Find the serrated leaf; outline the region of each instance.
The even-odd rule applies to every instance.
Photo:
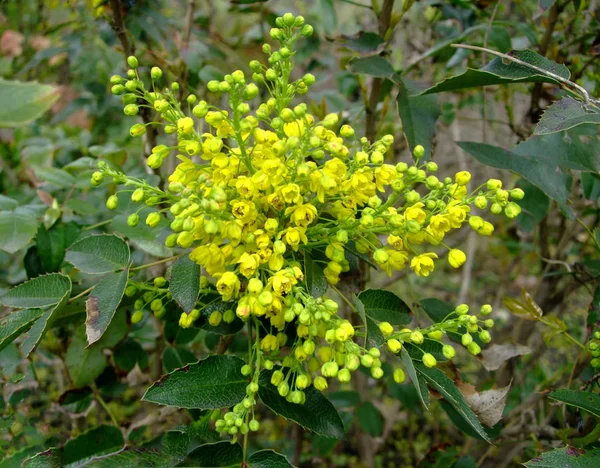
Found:
[[[86,301],[86,333],[88,341],[90,345],[98,341],[103,335],[110,324],[115,314],[116,310],[122,299],[127,285],[129,270],[127,267],[125,270],[107,276],[100,281],[94,288]]]
[[[419,398],[425,409],[428,409],[429,405],[429,397],[427,387],[422,385],[422,380],[417,373],[413,361],[405,347],[403,347],[400,352],[400,358],[409,376]]]
[[[567,205],[569,194],[567,186],[568,176],[558,168],[524,155],[518,155],[508,150],[488,144],[473,142],[457,142],[459,146],[482,163],[495,168],[510,170],[524,177],[558,203],[562,210],[570,220],[574,215],[572,208]]]
[[[0,351],[2,350],[12,342],[19,336],[28,330],[43,314],[43,310],[39,309],[23,309],[15,311],[4,317],[0,323]]]
[[[490,443],[490,438],[473,411],[469,406],[461,393],[453,381],[444,374],[440,369],[434,368],[428,368],[422,364],[418,363],[414,363],[415,368],[420,375],[436,390],[444,396],[444,397],[475,431],[486,441]]]
[[[103,274],[126,268],[129,264],[130,260],[130,252],[129,247],[125,241],[118,236],[102,234],[89,236],[79,240],[70,246],[65,256],[66,260],[82,272],[92,274]]]
[[[190,259],[188,255],[184,255],[175,262],[171,268],[171,274],[169,282],[169,289],[173,297],[183,310],[188,313],[195,307],[200,291],[200,280],[201,270],[200,265]]]
[[[347,67],[354,73],[359,74],[365,74],[376,77],[393,80],[395,76],[395,71],[392,65],[382,56],[377,55],[375,56],[364,57],[351,59]]]
[[[159,449],[141,448],[128,448],[115,454],[94,458],[85,466],[91,468],[137,468],[141,467],[148,468],[159,468],[172,467],[179,463],[182,459],[177,459],[169,454]]]
[[[549,398],[566,403],[568,405],[576,407],[586,411],[599,418],[600,418],[600,396],[596,393],[576,390],[564,389],[559,389],[548,394]]]
[[[240,467],[243,459],[243,452],[241,447],[238,443],[232,444],[226,441],[202,445],[188,454],[182,464],[184,466],[192,466],[202,468],[236,468]]]
[[[361,427],[365,432],[374,437],[377,437],[381,435],[383,431],[383,417],[377,408],[370,402],[366,401],[359,406],[356,411],[356,416]]]
[[[64,291],[64,294],[58,304],[49,308],[36,322],[27,333],[21,345],[21,350],[24,356],[28,357],[37,346],[42,339],[46,332],[53,324],[56,317],[56,313],[65,305],[71,294],[72,286],[70,278],[67,277],[68,283],[68,289]]]
[[[411,153],[414,151],[415,146],[422,145],[425,151],[423,156],[426,160],[430,158],[433,144],[433,140],[436,130],[436,122],[441,113],[438,101],[437,96],[411,96],[410,90],[415,88],[399,78],[397,82],[399,86],[397,101],[398,112],[402,123],[402,130],[406,137]]]
[[[22,466],[26,468],[62,468],[62,450],[58,448],[54,447],[42,452],[41,452],[28,459],[22,463]]]
[[[377,54],[381,52],[385,46],[386,41],[376,33],[364,31],[360,31],[359,33],[353,36],[342,36],[343,45],[344,47],[362,54]]]
[[[393,293],[389,291],[381,289],[369,289],[362,292],[358,295],[358,299],[362,302],[366,316],[376,321],[386,321],[395,325],[405,325],[411,322],[412,318],[408,306],[397,296]]]
[[[114,426],[103,425],[90,430],[67,442],[64,447],[62,457],[62,463],[65,468],[73,468],[85,466],[92,458],[120,451],[123,447],[125,443],[123,436],[118,428]]]
[[[16,127],[28,124],[38,118],[49,109],[60,96],[58,89],[52,86],[42,84],[35,82],[8,81],[0,78],[0,100],[3,104],[0,113],[0,127]]]
[[[162,358],[163,366],[168,374],[176,369],[181,368],[188,364],[193,363],[198,361],[197,357],[192,352],[185,348],[181,347],[166,347],[163,353]]]
[[[272,450],[260,450],[251,455],[248,459],[248,468],[291,468],[292,466],[285,456]]]
[[[34,446],[21,449],[11,455],[4,458],[0,461],[0,468],[8,468],[21,467],[24,461],[33,456],[41,450],[42,450],[42,446]]]
[[[315,298],[320,298],[326,293],[329,285],[322,269],[313,259],[308,253],[305,253],[304,259],[305,261],[305,280],[307,291]]]
[[[300,405],[288,402],[285,398],[280,396],[276,387],[270,383],[272,371],[262,371],[260,377],[258,394],[262,402],[274,412],[279,415],[285,418],[293,421],[310,431],[325,437],[340,439],[344,437],[344,426],[337,411],[330,401],[320,392],[316,390],[313,386],[308,387],[305,391],[306,400],[304,404]]]
[[[4,295],[0,297],[0,303],[10,307],[19,308],[40,308],[53,306],[59,303],[71,288],[71,280],[65,275],[58,273],[54,273],[46,275],[40,276],[16,286],[11,289]]]
[[[6,211],[0,211],[0,249],[12,254],[23,248],[29,244],[36,232],[39,222],[38,217],[33,215],[32,211],[24,207],[19,207],[14,210]]]
[[[75,222],[70,222],[65,224],[59,223],[48,230],[41,224],[38,229],[36,239],[37,251],[44,273],[55,272],[59,270],[64,259],[66,248],[70,246],[73,242],[78,237],[81,230]]]
[[[142,370],[146,368],[148,364],[148,355],[147,353],[138,342],[131,338],[127,338],[116,346],[113,352],[113,359],[116,366],[122,371],[129,372],[138,364],[140,369]]]
[[[109,362],[99,346],[87,347],[85,332],[84,326],[78,328],[72,337],[66,355],[65,360],[74,388],[81,388],[87,385],[97,378],[103,371]]]
[[[582,102],[568,96],[555,102],[545,110],[534,131],[534,134],[541,135],[564,131],[582,124],[591,123],[600,124],[600,112],[596,109],[592,107],[588,107]]]
[[[555,468],[559,467],[578,468],[596,468],[600,455],[600,448],[592,448],[588,449],[578,448],[572,446],[568,446],[547,452],[525,463],[524,466],[531,468]]]
[[[560,84],[557,80],[534,69],[496,56],[491,62],[481,69],[469,69],[461,75],[448,78],[419,94],[428,94],[477,87],[504,84],[531,82],[542,82]],[[506,54],[512,56],[521,61],[532,65],[566,79],[570,78],[569,70],[563,65],[554,62],[529,49],[523,50],[514,50]]]
[[[241,371],[244,361],[234,356],[216,355],[207,357],[195,364],[191,364],[163,376],[149,388],[143,396],[143,400],[164,405],[182,408],[209,409],[217,409],[232,406],[240,402],[246,395],[247,378],[242,375]]]

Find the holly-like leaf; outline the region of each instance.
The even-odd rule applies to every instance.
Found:
[[[429,368],[420,363],[414,363],[415,368],[420,375],[451,404],[454,408],[476,432],[485,440],[490,442],[490,438],[473,411],[467,403],[465,399],[453,381],[444,374],[440,369],[434,368]]]
[[[305,280],[307,291],[315,298],[321,298],[327,291],[328,287],[328,283],[322,268],[314,261],[308,253],[305,253]]]
[[[169,282],[169,289],[173,297],[183,310],[188,313],[195,307],[200,291],[200,280],[201,270],[200,265],[193,261],[186,254],[175,262],[171,268],[171,274]]]
[[[236,468],[240,467],[243,459],[243,452],[241,447],[238,443],[232,444],[227,441],[217,442],[217,443],[201,445],[188,454],[181,466],[192,466],[202,468]]]
[[[419,398],[425,409],[428,409],[429,405],[429,395],[427,387],[423,379],[419,375],[416,370],[412,359],[405,347],[403,347],[400,352],[400,358],[415,388],[417,394]]]
[[[0,102],[2,102],[2,107],[0,111],[0,127],[17,127],[25,125],[33,121],[38,118],[48,110],[60,96],[60,92],[55,87],[35,82],[8,81],[0,78]]]
[[[403,80],[398,79],[399,89],[397,97],[398,112],[402,123],[402,129],[406,137],[411,153],[417,145],[422,145],[425,151],[423,156],[426,160],[430,158],[433,144],[433,140],[436,130],[436,122],[441,113],[440,107],[438,101],[437,96],[414,96],[414,89],[416,88]]]
[[[304,404],[300,405],[288,402],[285,398],[280,396],[276,387],[270,383],[272,371],[263,371],[260,377],[258,394],[262,402],[274,412],[279,415],[285,418],[293,421],[310,431],[325,437],[340,439],[344,436],[344,426],[337,411],[330,401],[320,392],[316,390],[313,386],[308,387],[305,391],[306,400]]]
[[[235,310],[235,303],[229,303],[221,301],[219,297],[216,297],[216,302],[205,300],[210,303],[201,309],[200,310],[200,315],[193,325],[195,328],[199,328],[218,335],[231,335],[236,333],[242,329],[245,324],[236,316],[230,324],[222,320],[219,325],[214,326],[209,323],[209,319],[211,314],[216,311],[223,313],[230,309]]]
[[[365,308],[363,304],[356,295],[353,295],[353,302],[357,311],[361,318],[365,327],[365,348],[371,348],[375,347],[378,348],[384,344],[386,340],[375,321],[365,315]]]
[[[53,324],[58,312],[67,302],[71,294],[72,286],[70,278],[67,277],[68,283],[68,289],[65,290],[62,299],[55,305],[50,307],[35,323],[27,333],[21,345],[21,350],[25,357],[28,357],[37,346],[42,339],[46,332]]]
[[[359,293],[358,298],[363,305],[366,316],[376,321],[386,321],[395,325],[407,325],[412,319],[409,307],[397,296],[393,293],[389,291],[381,289],[369,289]]]
[[[529,181],[558,203],[565,215],[571,220],[574,216],[572,208],[567,205],[569,194],[568,185],[569,177],[558,168],[535,159],[529,155],[519,154],[502,148],[487,144],[475,142],[458,142],[459,146],[482,163],[495,168],[510,170],[520,175]]]
[[[130,252],[129,247],[123,239],[114,235],[107,235],[106,234],[89,236],[79,240],[70,246],[65,256],[66,260],[82,272],[90,274],[103,274],[125,269],[129,265],[130,259]]]
[[[114,426],[103,425],[90,430],[67,442],[64,447],[62,457],[62,463],[65,468],[72,468],[84,466],[94,457],[96,457],[117,452],[122,449],[125,443],[123,436],[118,428]]]
[[[49,449],[42,452],[38,453],[32,457],[24,461],[21,466],[28,468],[62,468],[62,449],[54,447]]]
[[[116,310],[122,299],[127,285],[129,270],[127,268],[122,271],[107,276],[100,281],[94,288],[88,297],[86,304],[86,331],[88,342],[90,345],[100,340],[110,324],[115,314]]]
[[[38,216],[32,210],[27,207],[19,207],[13,210],[0,211],[0,249],[12,254],[23,248],[29,244],[36,232],[39,223]]]
[[[67,350],[65,361],[72,381],[75,388],[81,388],[86,386],[98,377],[109,363],[100,346],[95,346],[87,347],[85,332],[84,326],[78,328],[72,337],[71,342]]]
[[[569,446],[549,451],[523,464],[529,468],[553,468],[558,467],[581,468],[592,468],[596,466],[600,455],[600,448],[594,448],[586,449]]]
[[[354,36],[342,36],[342,40],[343,46],[358,53],[371,55],[381,53],[386,44],[385,40],[376,33],[363,31],[361,31]]]
[[[564,131],[579,125],[589,123],[600,124],[600,112],[595,108],[587,106],[586,104],[571,97],[567,96],[555,102],[545,110],[534,131],[535,134],[541,135]]]
[[[0,303],[10,307],[19,308],[41,308],[53,306],[59,303],[71,289],[71,280],[65,275],[58,273],[53,273],[46,275],[40,276],[31,280],[18,285],[11,289],[4,295],[0,297]]]
[[[530,82],[542,82],[560,84],[558,80],[532,68],[500,57],[496,57],[482,69],[469,69],[461,75],[448,78],[432,87],[419,94],[428,94],[484,86]],[[568,80],[570,76],[569,70],[564,65],[556,63],[531,50],[513,50],[507,54],[521,61]]]
[[[41,317],[44,312],[40,309],[22,309],[11,313],[0,321],[0,351],[2,350],[12,342],[19,336],[25,332]]]
[[[377,437],[381,435],[383,431],[383,418],[379,410],[370,402],[366,401],[359,406],[356,411],[356,415],[361,428],[367,433],[374,437]]]
[[[285,456],[272,450],[260,450],[251,455],[248,459],[248,468],[292,468],[292,466]]]
[[[576,390],[564,389],[559,389],[548,394],[549,398],[566,403],[568,405],[576,407],[586,411],[599,418],[600,418],[600,396],[596,393]]]
[[[242,375],[241,371],[244,361],[234,356],[214,355],[202,360],[195,364],[191,364],[163,376],[148,389],[143,397],[144,400],[159,404],[184,408],[207,409],[217,409],[232,406],[240,402],[246,395],[247,378]]]
[[[355,58],[349,61],[348,67],[353,73],[360,74],[366,74],[371,76],[393,80],[395,77],[395,71],[393,67],[384,57],[377,55],[374,56]]]
[[[147,353],[138,342],[131,338],[127,338],[116,347],[113,353],[114,364],[121,370],[128,372],[134,369],[135,365],[138,364],[140,369],[145,369],[148,364],[148,355]]]
[[[162,354],[163,364],[166,372],[170,373],[176,369],[184,367],[187,364],[193,363],[198,361],[197,357],[192,352],[185,348],[181,347],[166,347]]]

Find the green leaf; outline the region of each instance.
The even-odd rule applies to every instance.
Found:
[[[529,82],[542,82],[560,84],[557,80],[541,73],[531,68],[496,56],[491,62],[481,69],[469,69],[461,75],[448,78],[419,94],[428,94],[484,86]],[[566,79],[570,78],[569,70],[564,65],[555,63],[531,50],[514,50],[506,54],[527,63]]]
[[[238,443],[232,444],[226,441],[202,445],[189,453],[183,462],[181,466],[192,466],[202,468],[239,468],[243,460],[243,452],[241,447]]]
[[[70,246],[79,235],[81,230],[75,222],[70,222],[65,224],[59,223],[48,230],[41,224],[38,229],[36,239],[37,252],[41,262],[42,267],[45,273],[54,272],[59,270],[64,259],[66,248]]]
[[[523,199],[519,201],[519,205],[522,209],[521,214],[516,218],[520,228],[527,232],[532,232],[535,228],[546,216],[550,207],[550,200],[546,194],[525,179],[521,179],[516,185],[523,190],[525,194]],[[583,182],[583,176],[588,173],[582,173],[582,184],[585,186]]]
[[[209,304],[201,309],[198,319],[194,322],[193,327],[202,329],[218,335],[231,335],[236,333],[243,328],[244,324],[236,315],[235,319],[230,323],[227,323],[222,320],[220,324],[216,326],[212,326],[209,322],[210,315],[215,311],[219,311],[223,314],[227,310],[231,309],[235,310],[235,303],[225,302],[221,301],[219,296],[215,297],[216,303],[209,298],[213,295],[206,298],[202,297],[204,302],[209,302]]]
[[[365,308],[363,304],[354,293],[352,299],[352,300],[355,307],[365,326],[365,348],[381,347],[386,341],[377,324],[370,318],[365,315]]]
[[[411,96],[411,92],[408,88],[415,88],[408,85],[404,80],[398,79],[399,89],[397,100],[398,111],[402,122],[402,129],[406,137],[411,153],[414,151],[415,146],[422,145],[425,150],[424,156],[425,160],[430,159],[433,144],[433,140],[436,130],[436,122],[441,113],[437,97],[435,96]]]
[[[148,389],[143,397],[143,400],[159,404],[181,408],[210,409],[217,409],[232,406],[240,402],[246,395],[246,388],[249,380],[241,374],[241,368],[245,364],[243,360],[233,356],[215,355],[202,360],[195,364],[191,364],[163,376]]]
[[[70,278],[67,277],[68,283],[68,289],[64,291],[64,294],[59,303],[47,310],[36,322],[27,333],[21,345],[21,350],[25,357],[28,357],[37,346],[47,331],[53,324],[56,317],[56,312],[60,310],[65,305],[71,294],[72,286]]]
[[[443,321],[447,316],[455,310],[455,307],[451,303],[434,298],[428,298],[420,301],[421,306],[425,312],[431,319],[435,323],[439,323]]]
[[[364,306],[366,316],[376,321],[386,321],[395,325],[405,325],[411,322],[412,319],[410,310],[406,304],[397,296],[393,293],[389,291],[381,289],[369,289],[359,293],[358,298]]]
[[[349,62],[348,67],[354,74],[366,74],[371,76],[393,80],[395,76],[395,71],[393,67],[384,57],[377,55],[368,57],[354,58]]]
[[[155,228],[151,228],[144,223],[140,223],[136,226],[132,227],[127,224],[128,214],[118,215],[112,220],[112,226],[115,232],[119,233],[131,243],[143,251],[153,256],[161,258],[171,257],[173,254],[173,250],[166,247],[161,237],[161,228],[163,221]],[[142,220],[153,210],[148,208],[140,211],[139,214]]]
[[[40,84],[36,82],[30,82],[8,81],[0,78],[0,102],[2,102],[2,107],[0,111],[0,127],[16,127],[25,125],[33,121],[38,118],[48,110],[60,96],[58,89],[52,86]]]
[[[162,354],[163,365],[167,373],[171,372],[188,364],[193,363],[198,361],[197,357],[192,352],[185,348],[181,347],[166,347]]]
[[[357,409],[356,415],[361,428],[367,433],[374,437],[380,436],[383,432],[383,418],[379,410],[370,402],[366,401],[361,404]]]
[[[429,405],[429,396],[428,391],[426,385],[424,385],[422,380],[417,373],[413,361],[405,347],[403,347],[400,352],[400,358],[415,388],[417,394],[425,409],[428,409]]]
[[[67,442],[63,450],[62,461],[64,468],[72,468],[84,466],[94,457],[100,456],[116,452],[122,449],[125,443],[120,430],[114,426],[103,425],[90,430]]]
[[[86,301],[86,334],[90,345],[98,341],[103,335],[110,324],[115,314],[116,310],[122,299],[127,285],[129,270],[127,267],[125,270],[107,276],[100,281],[94,288]]]
[[[524,466],[531,468],[555,468],[559,467],[578,468],[593,468],[598,466],[598,460],[600,457],[600,448],[593,448],[589,449],[577,448],[572,446],[568,446],[547,452],[525,463]]]
[[[420,363],[414,363],[415,368],[420,375],[436,390],[444,396],[444,397],[454,408],[485,441],[490,442],[488,435],[475,414],[465,400],[462,394],[451,379],[446,376],[440,369],[434,368],[428,368]]]
[[[573,219],[574,215],[573,210],[567,205],[569,194],[566,182],[567,176],[557,168],[545,163],[536,160],[528,156],[518,155],[508,150],[487,144],[474,142],[458,142],[459,146],[482,163],[492,167],[510,170],[522,176],[540,189],[549,197],[556,201],[562,210],[569,219]]]
[[[0,468],[10,468],[21,467],[23,462],[27,459],[33,456],[43,448],[40,446],[33,446],[31,447],[27,447],[20,450],[7,457],[0,460]]]
[[[28,245],[36,232],[39,223],[38,218],[30,210],[25,207],[20,207],[12,211],[0,211],[0,249],[10,253],[14,253]]]
[[[289,462],[285,456],[272,450],[260,450],[251,455],[248,459],[248,464],[249,468],[291,468],[292,466]]]
[[[175,262],[171,269],[171,274],[169,282],[169,289],[173,297],[183,310],[188,313],[195,307],[200,291],[200,280],[201,270],[200,265],[190,259],[188,255],[184,255]]]
[[[23,462],[22,466],[26,468],[62,468],[62,450],[55,447],[39,453],[30,458]]]
[[[11,210],[15,210],[18,206],[18,201],[14,199],[0,194],[0,211]]]
[[[134,369],[135,365],[138,364],[140,369],[146,368],[148,364],[148,355],[147,353],[138,342],[131,338],[127,338],[116,347],[113,353],[114,364],[122,371],[129,372]]]
[[[84,273],[95,274],[103,274],[112,272],[126,268],[129,264],[130,260],[130,251],[126,242],[118,236],[102,234],[103,235],[94,235],[86,237],[76,242],[68,249],[65,257],[68,262]]]
[[[87,385],[97,378],[103,371],[108,363],[106,358],[100,346],[94,346],[86,348],[87,344],[85,334],[85,329],[83,326],[78,328],[72,337],[67,351],[65,360],[74,388],[81,388]]]
[[[40,318],[43,313],[42,309],[23,309],[10,313],[8,316],[4,317],[0,323],[0,351],[2,350],[18,337],[29,329]]]
[[[564,389],[559,389],[548,394],[549,398],[566,403],[567,404],[584,410],[592,414],[597,417],[600,417],[600,396],[596,393],[583,391]]]
[[[38,277],[23,283],[9,290],[5,295],[0,297],[0,303],[10,307],[19,308],[41,308],[55,305],[59,303],[71,288],[71,280],[65,275],[58,273],[54,273]]]
[[[344,427],[339,415],[332,403],[320,392],[316,390],[313,386],[308,387],[305,391],[306,400],[304,404],[300,405],[288,402],[285,398],[280,396],[276,387],[270,383],[272,371],[263,371],[260,377],[258,394],[262,402],[274,412],[279,415],[295,422],[306,429],[310,431],[325,437],[340,439],[344,437]]]
[[[600,198],[600,175],[595,173],[583,172],[581,175],[581,182],[585,198],[589,200],[596,200]]]
[[[382,37],[377,34],[372,32],[360,31],[357,35],[349,37],[350,36],[342,36],[343,40],[343,45],[344,47],[362,54],[371,54],[380,53],[383,49],[386,42]]]
[[[128,448],[115,454],[93,459],[84,466],[91,468],[138,468],[142,467],[147,468],[162,468],[176,466],[182,459],[177,459],[161,450],[145,448]]]
[[[584,103],[568,96],[555,102],[545,110],[534,131],[534,134],[541,135],[564,131],[582,124],[591,123],[600,124],[600,112],[596,109],[591,107],[587,107]]]
[[[321,298],[327,291],[328,287],[328,283],[322,268],[314,261],[308,253],[305,253],[305,280],[307,291],[315,298]]]

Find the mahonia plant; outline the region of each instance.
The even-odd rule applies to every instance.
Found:
[[[209,322],[214,327],[240,319],[247,323],[250,346],[247,361],[241,371],[249,380],[244,400],[216,420],[216,430],[234,438],[260,428],[254,414],[261,370],[271,371],[269,379],[283,398],[300,405],[305,401],[305,390],[312,385],[321,392],[333,378],[345,384],[362,365],[376,380],[383,376],[381,350],[398,354],[406,342],[421,350],[420,361],[429,368],[437,365],[434,355],[420,348],[427,340],[441,343],[449,332],[461,332],[463,344],[473,356],[481,351],[479,343],[489,343],[492,306],[482,305],[479,314],[471,314],[468,305],[461,304],[442,321],[422,329],[399,328],[383,320],[378,324],[385,346],[368,348],[365,331],[348,316],[341,315],[337,301],[322,294],[314,296],[307,283],[306,262],[326,265],[321,273],[334,292],[342,274],[350,270],[348,252],[356,252],[389,274],[409,267],[418,276],[428,277],[440,260],[434,248],[446,248],[448,264],[457,269],[466,262],[465,253],[444,243],[446,235],[466,224],[483,236],[493,235],[493,224],[472,213],[472,207],[515,218],[521,209],[514,201],[523,198],[521,189],[503,190],[501,181],[493,179],[471,192],[466,188],[472,176],[466,170],[440,180],[435,174],[439,167],[433,162],[421,163],[423,146],[413,148],[414,163],[387,164],[386,159],[395,139],[389,134],[374,142],[358,137],[350,124],[341,125],[337,114],[328,114],[319,122],[302,102],[292,107],[293,98],[306,94],[316,80],[312,74],[292,79],[297,40],[314,32],[302,17],[286,13],[269,35],[280,44],[277,50],[264,43],[268,64],[250,61],[250,78],[241,69],[208,84],[208,91],[227,97],[228,109],[220,109],[192,95],[180,103],[178,82],[159,90],[163,72],[157,67],[150,69],[151,86],[148,90],[138,74],[138,59],[129,56],[127,79],[115,75],[111,80],[113,94],[123,95],[125,115],[136,115],[143,106],[152,108],[161,121],[131,126],[131,136],[143,136],[147,125],[164,125],[164,131],[177,137],[175,146],[158,145],[147,159],[147,166],[157,170],[172,151],[177,151],[180,163],[168,178],[168,188],[163,189],[117,171],[101,160],[91,182],[98,186],[106,176],[123,185],[140,208],[127,219],[131,227],[140,223],[139,211],[147,207],[156,208],[144,220],[152,228],[168,217],[172,233],[166,237],[166,247],[180,248],[202,267],[200,300],[190,313],[182,312],[178,325],[185,328],[192,326],[206,306],[201,297],[213,298],[218,293],[219,300],[231,306],[211,312]],[[126,295],[137,296],[132,322],[139,322],[148,306],[159,319],[165,312],[165,303],[172,299],[164,277],[155,278],[152,284],[130,281]],[[452,360],[456,351],[451,344],[442,344],[444,358]],[[392,378],[399,383],[405,380],[403,368],[395,367]],[[114,194],[107,199],[107,208],[117,209],[118,199]],[[254,101],[262,92],[270,97],[256,107]]]

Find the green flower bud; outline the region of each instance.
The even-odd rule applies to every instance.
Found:
[[[525,194],[523,190],[519,188],[516,188],[509,191],[511,197],[515,200],[520,200],[524,198]]]
[[[122,77],[118,75],[113,75],[110,79],[110,84],[114,85],[116,84],[120,84],[122,81]]]
[[[419,159],[423,157],[425,153],[425,150],[423,146],[421,145],[416,145],[413,150],[413,156],[417,159]]]
[[[477,196],[475,199],[474,203],[476,207],[482,210],[484,210],[487,206],[488,202],[486,198],[483,196]]]
[[[492,307],[490,304],[486,304],[481,306],[480,313],[483,315],[488,315],[492,313]]]
[[[511,219],[512,219],[518,216],[521,212],[521,207],[515,203],[513,202],[509,202],[505,208],[504,211],[507,217]]]
[[[116,195],[112,195],[107,199],[106,206],[108,209],[113,210],[117,209],[118,205],[118,198]]]
[[[144,315],[142,310],[139,310],[135,311],[131,318],[131,320],[132,324],[136,324],[140,322],[143,318]]]
[[[384,374],[383,369],[380,368],[382,367],[375,367],[371,368],[371,373],[372,377],[376,379],[380,379]]]
[[[433,355],[429,353],[425,353],[422,358],[422,361],[425,366],[431,368],[436,366],[437,362],[437,361]]]
[[[103,173],[97,171],[93,173],[91,179],[91,183],[93,186],[97,186],[101,184],[103,182],[104,178],[104,177]]]
[[[432,172],[437,172],[438,168],[438,166],[435,162],[431,161],[427,163],[426,167],[427,171]]]
[[[345,368],[341,369],[338,373],[338,379],[340,383],[346,383],[350,382],[351,378],[351,374],[349,370]]]
[[[282,382],[277,386],[277,390],[280,396],[284,397],[288,395],[289,391],[289,386],[287,382]]]
[[[137,68],[139,63],[138,64],[138,59],[134,56],[130,56],[127,58],[127,62],[129,66],[133,69]]]
[[[136,213],[132,213],[132,214],[128,216],[127,223],[130,227],[134,227],[138,225],[140,218],[138,214]]]
[[[493,214],[497,215],[501,213],[502,211],[502,206],[498,203],[493,203],[491,206],[490,210]]]
[[[479,336],[480,340],[484,343],[488,343],[491,341],[491,337],[490,333],[486,330],[482,330],[479,334]]]
[[[442,349],[442,352],[445,357],[450,360],[454,358],[456,353],[454,347],[450,345],[444,345]]]
[[[415,344],[422,344],[424,340],[424,338],[421,332],[417,330],[414,330],[410,335],[410,341]]]
[[[125,291],[125,295],[128,297],[132,297],[133,296],[137,293],[137,289],[135,286],[131,285],[128,285]]]
[[[463,346],[468,347],[473,341],[473,339],[471,335],[467,333],[465,334],[463,334],[461,338],[461,342]]]
[[[393,379],[396,383],[400,384],[404,382],[406,378],[404,371],[400,368],[396,368],[393,373]]]
[[[150,227],[154,227],[158,225],[161,219],[161,218],[160,214],[156,212],[151,212],[153,213],[149,213],[146,219],[146,224]]]
[[[306,37],[308,37],[312,35],[314,31],[314,29],[311,25],[307,24],[305,25],[304,25],[301,31],[301,34]]]
[[[316,80],[315,76],[309,73],[308,73],[303,76],[302,81],[304,83],[308,86],[312,86],[315,82]]]
[[[466,304],[460,304],[460,305],[456,307],[455,312],[459,315],[463,315],[467,314],[469,310],[469,306]]]
[[[138,114],[139,112],[139,107],[135,104],[128,104],[124,109],[124,114],[129,116],[133,116]]]
[[[467,346],[469,353],[475,356],[479,354],[481,352],[481,348],[480,347],[476,342],[473,342]]]
[[[130,135],[133,137],[138,137],[144,135],[146,132],[146,126],[140,123],[138,123],[133,125],[130,129]]]

